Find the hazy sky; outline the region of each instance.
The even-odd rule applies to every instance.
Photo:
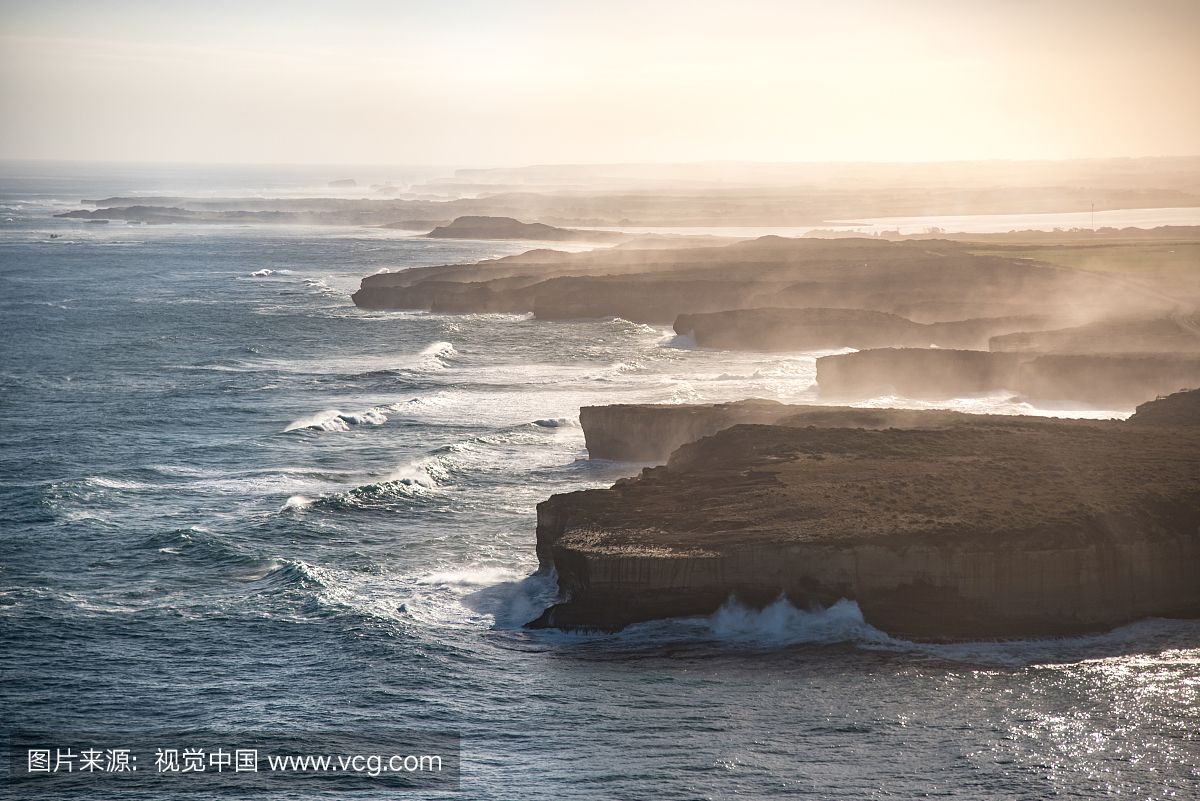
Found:
[[[1114,2],[829,0],[818,2],[583,0],[372,2],[123,2],[115,0],[0,2],[0,157],[153,161],[519,165],[574,162],[745,160],[765,161],[1018,159],[1200,154],[1200,0]]]

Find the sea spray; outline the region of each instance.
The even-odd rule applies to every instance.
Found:
[[[720,639],[732,643],[771,646],[778,646],[799,643],[865,642],[885,642],[893,639],[865,622],[857,603],[843,598],[827,608],[816,607],[807,611],[795,608],[782,593],[775,601],[760,610],[743,605],[733,596],[716,612],[708,618],[708,624],[713,634]]]

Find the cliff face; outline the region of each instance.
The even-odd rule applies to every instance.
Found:
[[[864,392],[889,384],[902,394],[947,394],[1007,390],[1034,400],[1066,400],[1128,408],[1162,395],[1200,386],[1200,357],[1187,354],[1128,354],[1120,356],[1079,355],[1044,355],[1025,353],[886,348],[824,357],[817,359],[817,380],[823,393]]]
[[[817,359],[817,381],[823,393],[863,392],[889,384],[902,394],[946,394],[983,392],[1000,389],[1016,392],[1019,385],[1019,370],[1022,362],[1033,359],[1037,354],[992,353],[985,351],[908,348],[885,348],[824,357]]]
[[[675,320],[674,329],[678,335],[694,334],[696,343],[703,347],[745,350],[788,351],[846,348],[866,349],[896,346],[923,348],[931,347],[973,349],[986,348],[990,336],[1045,327],[1050,318],[1029,316],[965,320],[930,324],[922,324],[888,313],[855,309],[806,308],[802,309],[767,307],[698,314],[682,314]]]
[[[855,599],[868,622],[897,637],[946,639],[1073,634],[1109,628],[1147,616],[1200,617],[1200,470],[1198,429],[1109,423],[1084,426],[1026,419],[1004,426],[983,423],[940,430],[878,431],[740,425],[680,448],[667,464],[610,488],[554,496],[538,506],[537,549],[543,567],[556,569],[566,601],[547,610],[532,626],[616,629],[640,620],[712,613],[733,594],[749,605],[766,605],[782,592],[798,607]]]

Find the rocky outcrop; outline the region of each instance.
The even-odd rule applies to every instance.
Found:
[[[543,569],[556,571],[564,599],[529,625],[614,630],[642,620],[713,613],[732,595],[760,608],[783,593],[799,608],[848,598],[857,601],[867,622],[895,636],[930,640],[1069,635],[1112,628],[1147,616],[1200,617],[1200,461],[1200,429],[1120,423],[1072,424],[1027,418],[999,425],[986,421],[939,430],[883,431],[739,425],[680,448],[663,467],[651,468],[608,489],[559,494],[538,506],[537,550]]]
[[[984,351],[910,348],[883,348],[817,358],[817,382],[823,394],[868,392],[889,384],[902,395],[951,394],[975,393],[1003,389],[1016,392],[1019,385],[1019,372],[1022,362],[1035,358],[1036,354],[993,353]]]
[[[1191,390],[1184,392],[1180,392],[1139,405],[1127,422],[1132,425],[1162,427],[1200,427],[1200,390]]]
[[[424,237],[438,239],[497,240],[525,240],[579,242],[588,242],[604,244],[615,244],[629,240],[631,236],[617,232],[597,231],[585,231],[559,228],[539,223],[523,223],[510,217],[461,216],[446,225],[438,226]]]
[[[793,351],[849,348],[868,349],[895,346],[925,348],[929,347],[971,349],[986,348],[989,338],[1001,334],[1039,329],[1049,324],[1049,318],[1036,316],[1018,316],[926,324],[917,323],[893,314],[859,309],[793,308],[766,307],[701,314],[683,314],[676,318],[673,329],[680,335],[693,334],[697,346],[738,350]]]

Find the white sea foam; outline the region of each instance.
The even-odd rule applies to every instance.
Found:
[[[451,342],[438,341],[431,344],[424,349],[420,355],[425,356],[450,356],[458,354]]]
[[[146,489],[152,486],[141,482],[103,477],[94,477],[87,479],[87,483],[97,486],[112,489]]]
[[[715,613],[707,619],[711,632],[719,639],[733,643],[780,646],[797,643],[870,642],[883,644],[896,641],[864,621],[861,611],[855,602],[843,599],[826,609],[816,608],[810,611],[796,609],[782,593],[777,600],[760,610],[748,607],[731,598]]]
[[[251,276],[256,277],[264,277],[274,275],[289,275],[293,274],[293,271],[285,269],[276,270],[270,269],[262,269],[251,273]]]
[[[301,495],[293,495],[287,499],[286,503],[279,509],[280,512],[289,511],[299,511],[307,508],[311,506],[313,500]]]
[[[439,481],[443,481],[449,478],[449,473],[437,458],[426,458],[413,461],[400,466],[385,478],[384,483],[395,483],[414,487],[435,488]]]
[[[427,585],[449,586],[461,588],[473,588],[494,585],[501,582],[518,580],[521,576],[511,569],[497,567],[482,567],[480,568],[433,573],[418,579],[417,583]]]
[[[756,369],[752,374],[746,375],[723,373],[714,378],[715,381],[737,381],[761,379],[765,377],[760,369]]]
[[[509,630],[519,629],[526,623],[537,618],[547,606],[554,602],[557,592],[557,577],[553,575],[527,575],[511,569],[496,567],[482,567],[473,569],[430,574],[417,582],[435,593],[445,593],[448,601],[439,603],[433,598],[428,597],[415,599],[411,606],[414,616],[432,623],[469,622],[461,619],[464,609],[478,616],[479,622],[489,622],[495,628]]]
[[[656,347],[661,348],[671,348],[683,350],[708,351],[712,351],[716,349],[702,347],[697,345],[694,332],[682,335],[668,334],[660,338],[656,343]]]
[[[410,371],[419,372],[446,370],[450,365],[447,360],[459,354],[451,342],[439,341],[430,344],[421,351],[416,360],[405,368]]]

